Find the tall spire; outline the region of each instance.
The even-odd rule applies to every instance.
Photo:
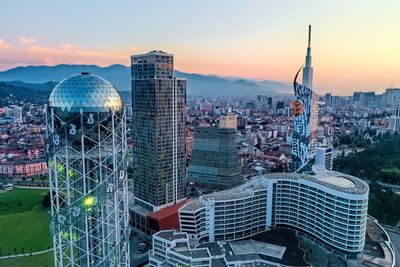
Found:
[[[306,57],[305,61],[305,66],[303,69],[303,84],[304,86],[309,88],[312,89],[313,79],[313,69],[311,63],[312,59],[311,54],[311,25],[309,25],[308,38],[308,44]]]

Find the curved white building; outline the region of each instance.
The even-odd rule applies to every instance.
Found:
[[[204,195],[182,207],[179,212],[181,231],[188,233],[189,237],[202,242],[223,240],[228,241],[248,237],[266,230],[271,226],[291,227],[316,240],[334,251],[347,257],[356,255],[364,248],[369,187],[366,183],[355,177],[332,171],[325,171],[312,175],[293,173],[277,173],[255,177],[246,183],[233,189]]]

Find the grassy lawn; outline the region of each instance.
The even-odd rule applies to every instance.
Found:
[[[26,253],[44,250],[52,246],[49,229],[50,217],[46,208],[42,207],[41,202],[43,197],[49,190],[31,189],[20,189],[16,188],[8,192],[0,194],[0,255],[15,254],[15,250],[18,254],[23,251]],[[34,267],[39,265],[30,265]],[[1,259],[1,265],[3,263]]]
[[[51,251],[46,253],[32,256],[20,257],[19,258],[7,259],[0,260],[0,267],[49,267],[53,267],[54,265],[53,255],[53,251]]]
[[[31,211],[35,206],[40,205],[43,197],[49,190],[35,189],[28,189],[16,188],[12,190],[4,193],[0,193],[0,215],[6,215],[18,213],[27,211]]]

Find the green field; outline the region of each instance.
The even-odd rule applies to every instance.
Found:
[[[20,257],[11,259],[4,259],[0,260],[0,267],[50,267],[54,266],[53,253],[54,252],[50,251],[43,254],[42,254],[31,256]]]
[[[5,256],[11,254],[16,254],[33,252],[45,250],[52,247],[49,229],[50,217],[48,210],[41,205],[42,198],[49,191],[38,189],[21,189],[17,188],[8,192],[0,193],[0,256]],[[0,260],[0,266],[43,266],[51,262],[47,259],[50,254],[46,254],[5,260]],[[38,263],[32,264],[37,257]],[[25,261],[29,262],[24,265]]]
[[[0,193],[0,215],[8,215],[27,211],[31,211],[34,207],[40,205],[43,197],[49,190],[35,189],[28,189],[16,188],[8,192]]]

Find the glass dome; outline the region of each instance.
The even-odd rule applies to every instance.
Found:
[[[106,80],[98,76],[86,72],[82,72],[81,74],[72,76],[61,81],[52,91],[49,98],[49,106],[57,110],[61,110],[62,113],[78,112],[82,109],[83,112],[107,112],[111,110],[116,111],[121,110],[122,104],[119,94],[113,86]]]

